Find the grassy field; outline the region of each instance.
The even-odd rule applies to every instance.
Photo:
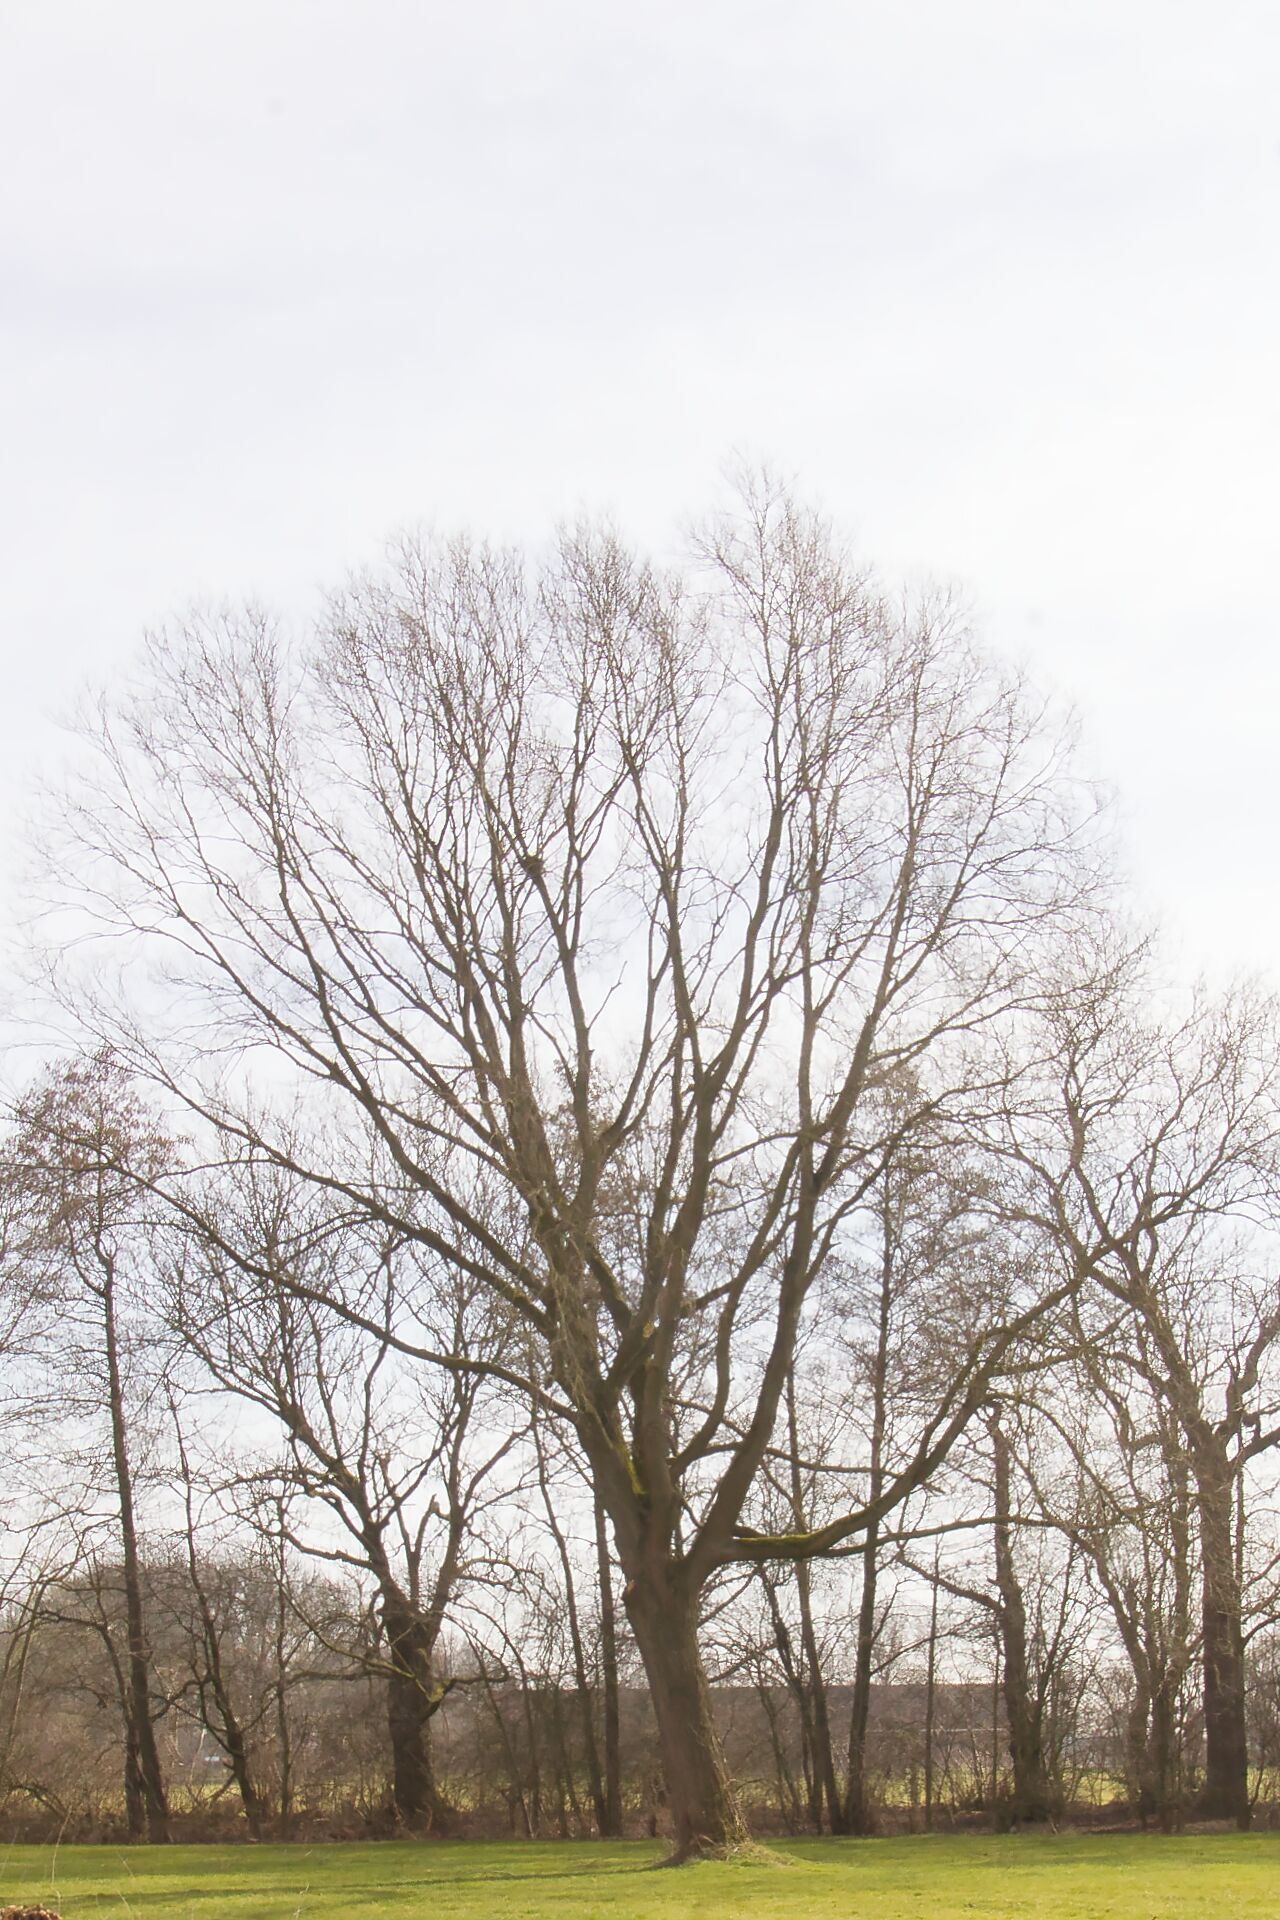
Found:
[[[384,1844],[143,1849],[104,1847],[0,1849],[0,1904],[39,1901],[59,1909],[65,1920],[141,1916],[148,1920],[481,1920],[736,1920],[953,1920],[1030,1920],[1274,1920],[1280,1912],[1280,1835],[1213,1835],[1173,1838],[1125,1836],[961,1837],[787,1843],[771,1848],[769,1860],[750,1864],[701,1864],[665,1874],[649,1871],[663,1850],[650,1844]]]

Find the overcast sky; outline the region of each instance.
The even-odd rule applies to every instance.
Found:
[[[1139,894],[1172,923],[1185,965],[1280,970],[1276,837],[1280,471],[1280,12],[1271,0],[677,0],[344,0],[9,0],[0,23],[2,497],[3,795],[60,748],[53,722],[87,674],[109,676],[142,632],[196,596],[256,596],[300,612],[396,528],[428,519],[538,537],[563,513],[604,505],[643,539],[666,540],[679,517],[709,500],[732,450],[768,456],[823,501],[883,570],[958,581],[989,639],[1079,706],[1089,765],[1115,783]]]

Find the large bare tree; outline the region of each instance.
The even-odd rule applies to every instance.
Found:
[[[1092,907],[1090,806],[1068,779],[1061,746],[1021,689],[978,656],[946,605],[887,601],[815,517],[762,484],[704,535],[686,575],[658,572],[605,532],[575,531],[544,561],[466,543],[412,549],[335,600],[315,637],[291,646],[259,615],[196,619],[152,645],[131,697],[97,714],[96,759],[64,806],[57,866],[75,928],[110,938],[66,985],[82,1015],[215,1131],[314,1180],[467,1273],[526,1326],[533,1363],[506,1375],[573,1431],[610,1522],[657,1719],[679,1854],[734,1845],[744,1832],[715,1732],[698,1642],[700,1600],[709,1577],[728,1560],[806,1557],[852,1537],[934,1469],[971,1416],[1004,1349],[1040,1305],[1037,1279],[1010,1294],[1001,1317],[961,1345],[915,1451],[867,1502],[816,1529],[762,1535],[743,1525],[744,1508],[778,1425],[801,1316],[815,1278],[894,1147],[918,1120],[982,1098],[990,1037],[1034,997],[1047,953]],[[867,1093],[911,1068],[921,1093],[889,1123]],[[308,1083],[316,1122],[300,1136],[295,1104]]]

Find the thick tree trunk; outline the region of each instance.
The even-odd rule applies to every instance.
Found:
[[[1157,1809],[1153,1787],[1151,1703],[1149,1691],[1143,1684],[1135,1679],[1134,1691],[1126,1717],[1125,1730],[1125,1768],[1130,1804],[1144,1830]]]
[[[397,1822],[407,1830],[435,1832],[448,1829],[452,1815],[436,1784],[429,1724],[438,1704],[425,1625],[399,1595],[384,1599],[383,1614],[391,1663],[387,1684],[387,1720],[392,1759],[392,1801]]]
[[[1192,1450],[1202,1554],[1202,1642],[1206,1773],[1196,1807],[1202,1818],[1232,1820],[1242,1831],[1250,1825],[1244,1660],[1240,1585],[1237,1573],[1232,1524],[1233,1475],[1224,1445],[1203,1439]]]
[[[628,1580],[623,1599],[645,1669],[657,1725],[668,1803],[674,1827],[675,1859],[724,1854],[747,1840],[747,1831],[733,1791],[714,1720],[698,1639],[698,1600],[687,1591],[678,1567],[663,1567]]]

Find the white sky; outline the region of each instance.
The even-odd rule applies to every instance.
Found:
[[[1271,0],[652,0],[363,0],[9,0],[0,19],[0,526],[0,637],[8,702],[0,724],[0,798],[12,805],[32,767],[61,751],[53,722],[81,680],[125,660],[140,631],[199,595],[256,595],[297,610],[401,526],[429,519],[536,537],[581,505],[608,507],[641,537],[665,540],[678,516],[707,502],[733,449],[769,456],[827,504],[885,571],[940,574],[968,590],[987,636],[1080,706],[1090,764],[1118,786],[1138,891],[1171,921],[1187,966],[1280,968],[1275,846],[1280,362],[1280,13]]]

